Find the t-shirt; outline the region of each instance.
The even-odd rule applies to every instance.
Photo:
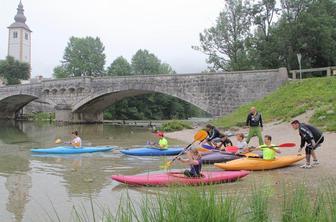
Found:
[[[75,147],[79,147],[77,148],[81,147],[81,138],[79,137],[74,138],[71,142],[71,144]]]
[[[236,145],[240,150],[241,150],[248,147],[247,143],[244,141],[238,141]]]
[[[159,145],[161,149],[168,149],[168,142],[166,138],[161,138],[159,141]]]
[[[278,149],[276,146],[275,148],[273,144],[269,145],[273,148],[268,148],[269,146],[268,147],[265,143],[264,145],[260,146],[260,148],[263,152],[263,159],[266,160],[271,160],[275,159],[276,155],[276,154],[275,150],[279,150]]]

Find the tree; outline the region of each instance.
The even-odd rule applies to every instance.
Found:
[[[108,68],[107,74],[110,75],[123,76],[130,75],[132,71],[131,65],[129,63],[124,57],[120,56],[121,57],[116,58]]]
[[[209,56],[207,62],[212,65],[211,69],[218,70],[243,70],[249,68],[245,51],[245,40],[248,35],[249,37],[251,23],[249,17],[248,7],[243,6],[248,3],[242,0],[241,0],[227,0],[224,9],[217,18],[216,25],[206,30],[200,34],[200,38],[201,46],[194,46],[193,48],[202,52]]]
[[[14,59],[13,57],[8,56],[7,55],[6,60],[1,60],[0,63],[0,76],[2,76],[5,80],[8,85],[20,84],[20,80],[25,80],[29,79],[30,75],[30,65],[27,63],[20,62]]]
[[[62,66],[65,67],[70,76],[92,76],[103,75],[104,73],[105,57],[103,44],[98,37],[95,38],[91,37],[79,38],[75,37],[71,37],[65,50],[62,63]]]
[[[155,74],[159,74],[160,72],[161,61],[153,54],[151,53],[147,50],[141,50],[140,48],[132,58],[132,62],[131,64],[133,71],[135,74],[146,75]]]
[[[166,63],[162,63],[159,68],[159,74],[176,74],[176,73],[170,65]]]
[[[70,77],[69,76],[69,72],[68,74],[67,67],[64,65],[60,65],[56,67],[55,67],[53,71],[53,77],[57,79],[64,78]]]

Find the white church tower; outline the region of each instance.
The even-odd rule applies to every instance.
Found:
[[[8,27],[9,31],[8,46],[8,56],[12,56],[13,57],[17,60],[21,62],[25,62],[31,64],[31,32],[32,32],[26,24],[25,25],[26,19],[23,7],[21,0],[20,1],[20,2],[17,9],[17,13],[14,18],[15,22]]]

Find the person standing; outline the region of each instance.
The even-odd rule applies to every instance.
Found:
[[[298,151],[300,153],[305,145],[306,162],[305,164],[300,167],[308,169],[319,164],[319,162],[316,155],[315,149],[319,147],[324,142],[324,138],[323,134],[320,130],[313,126],[303,123],[301,123],[297,120],[295,120],[291,122],[292,128],[296,130],[299,130],[299,134],[301,138],[301,143],[300,147]],[[310,163],[311,155],[313,158],[313,164]]]
[[[255,107],[251,107],[250,112],[247,117],[246,124],[249,128],[249,130],[248,135],[246,141],[247,145],[249,143],[251,138],[255,136],[257,136],[259,141],[259,145],[263,145],[264,144],[261,131],[262,131],[263,125],[261,113],[257,112],[256,108]]]

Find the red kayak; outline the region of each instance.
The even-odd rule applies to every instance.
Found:
[[[120,175],[113,175],[112,179],[125,184],[136,186],[165,186],[177,184],[190,185],[198,185],[222,183],[235,181],[240,178],[247,176],[250,173],[247,171],[211,171],[209,172],[202,172],[203,177],[190,178],[192,177],[186,177],[183,173],[179,172],[157,173],[153,174],[137,175],[130,176]]]

